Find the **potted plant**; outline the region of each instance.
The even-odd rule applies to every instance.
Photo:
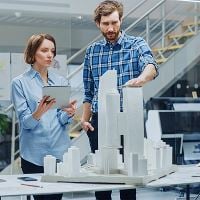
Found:
[[[10,121],[9,117],[5,114],[0,114],[0,141],[4,140],[4,139],[8,132],[9,133],[10,133],[10,129],[9,131],[10,127]]]

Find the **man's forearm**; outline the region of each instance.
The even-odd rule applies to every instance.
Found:
[[[143,79],[145,83],[152,80],[156,77],[157,73],[157,72],[154,65],[152,64],[148,64],[144,69],[144,70],[139,77]]]
[[[87,102],[86,101],[83,105],[83,112],[81,121],[84,122],[88,122],[90,120],[91,114],[91,104]]]

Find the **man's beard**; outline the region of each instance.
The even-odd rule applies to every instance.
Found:
[[[112,42],[116,41],[118,39],[119,33],[121,31],[116,31],[118,32],[108,32],[106,33],[102,32],[103,35],[107,41]]]

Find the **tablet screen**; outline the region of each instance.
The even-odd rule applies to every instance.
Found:
[[[51,100],[53,98],[55,98],[56,102],[52,107],[53,108],[59,108],[66,107],[69,103],[70,99],[70,95],[71,87],[69,86],[44,86],[42,92],[43,92],[43,96],[50,96]]]

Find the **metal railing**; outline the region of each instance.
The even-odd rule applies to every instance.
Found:
[[[100,34],[96,37],[86,45],[83,47],[68,59],[67,58],[66,64],[72,63],[70,62],[72,61],[80,55],[87,49],[88,45],[89,45],[101,38],[103,36]],[[146,2],[147,2],[147,0],[143,0],[139,3],[132,9],[126,14],[123,16],[123,20],[125,19],[131,14],[139,8]],[[69,75],[69,79],[70,78],[73,76]]]
[[[13,174],[13,170],[15,158],[15,156],[19,154],[19,149],[15,150],[16,146],[15,144],[19,137],[19,134],[16,135],[16,124],[18,123],[16,119],[16,113],[15,115],[14,105],[12,104],[8,106],[4,111],[5,114],[9,112],[11,112],[12,120],[12,128],[11,143],[11,161],[10,174]]]
[[[147,17],[159,7],[163,5],[163,3],[167,0],[162,0],[157,3],[149,10],[139,18],[134,21],[133,23],[129,24],[127,28],[126,27],[125,32],[127,32],[132,28],[138,24],[144,19]],[[68,59],[67,59],[66,63],[68,64],[73,61],[73,60],[79,56],[87,49],[88,45],[92,44],[94,42],[102,37],[102,34],[100,34],[89,43],[86,45],[72,56]],[[139,3],[132,9],[126,14],[124,15],[123,20],[124,21],[133,13],[142,7],[143,7],[144,3],[147,2],[148,2],[148,0],[144,0]],[[80,72],[83,68],[84,63],[81,64],[81,65],[77,67],[74,71],[67,75],[66,78],[70,84],[70,80]],[[147,39],[148,41],[148,38]]]
[[[144,37],[149,45],[153,48],[154,47],[164,48],[166,44],[168,46],[173,46],[175,42],[171,41],[171,42],[167,41],[167,35],[173,31],[179,28],[181,24],[185,21],[189,20],[190,17],[186,15],[182,15],[179,13],[183,12],[187,13],[189,8],[191,12],[198,8],[197,3],[191,2],[185,2],[187,3],[177,1],[173,1],[161,0],[145,13],[135,21],[127,26],[129,27],[123,29],[127,32],[133,33],[133,35]],[[67,65],[83,53],[89,45],[103,36],[100,34],[88,44],[81,49],[77,52],[71,57],[67,61]],[[71,79],[79,72],[83,69],[83,62],[80,66],[75,69],[72,73],[68,74],[66,78],[69,80]],[[142,6],[146,1],[142,1],[134,8],[129,11],[124,17],[125,19]],[[141,25],[139,24],[145,24],[144,30],[139,33],[131,31]],[[195,15],[192,20],[197,23],[198,17]],[[171,8],[167,10],[168,4],[171,4]],[[159,58],[159,55],[155,55],[155,58]],[[195,31],[197,31],[197,24],[195,27]],[[153,14],[157,15],[156,18],[151,16],[155,15]],[[158,8],[160,11],[160,16],[157,14],[159,13]],[[167,55],[170,56],[174,51]],[[172,3],[176,3],[175,7]]]

